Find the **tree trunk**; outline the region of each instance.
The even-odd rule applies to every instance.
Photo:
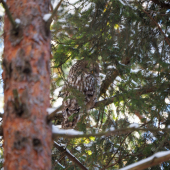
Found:
[[[4,157],[5,161],[4,166],[5,170],[50,170],[51,168],[51,126],[46,120],[47,114],[46,110],[50,104],[49,100],[50,90],[50,30],[45,26],[45,22],[43,20],[43,16],[49,12],[49,0],[31,0],[27,1],[19,0],[8,0],[7,4],[14,20],[18,22],[20,21],[19,28],[13,28],[7,16],[5,16],[4,37],[3,73],[4,87],[4,100],[5,104],[4,109],[3,127],[4,141]]]

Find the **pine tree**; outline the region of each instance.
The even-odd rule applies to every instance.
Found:
[[[3,67],[4,95],[4,111],[5,113],[3,117],[4,157],[5,160],[4,165],[4,169],[12,170],[17,169],[51,170],[51,125],[46,121],[47,113],[46,109],[50,106],[49,100],[50,88],[50,30],[45,26],[45,22],[42,17],[50,11],[48,9],[50,1],[48,0],[28,1],[30,2],[16,0],[7,1],[7,5],[3,0],[2,3],[6,10],[6,14],[4,20],[4,50],[2,63]]]
[[[118,169],[127,165],[148,157],[159,151],[165,151],[169,150],[169,137],[167,128],[169,124],[169,70],[169,49],[170,45],[169,36],[169,7],[170,5],[168,1],[118,1],[96,0],[84,1],[83,0],[75,2],[73,9],[64,14],[65,10],[61,10],[57,20],[53,26],[53,40],[57,43],[53,47],[53,52],[54,56],[53,61],[55,64],[54,68],[61,70],[60,76],[57,77],[57,86],[61,86],[65,80],[66,76],[64,72],[77,59],[87,58],[92,58],[100,64],[101,78],[102,80],[99,100],[101,100],[99,107],[84,115],[77,128],[85,133],[92,133],[114,129],[124,129],[125,132],[107,136],[89,138],[77,139],[66,141],[67,146],[77,158],[78,158],[90,169]],[[75,166],[59,155],[60,163],[71,169]],[[169,166],[169,162],[153,167],[157,169],[165,168]],[[144,130],[130,131],[125,130],[132,127],[141,128]],[[132,124],[137,120],[138,124]],[[63,8],[68,6],[67,2]],[[115,109],[111,103],[114,103]],[[93,123],[89,122],[93,119]]]

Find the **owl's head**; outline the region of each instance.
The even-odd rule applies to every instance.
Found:
[[[84,72],[88,73],[86,74],[91,74],[95,76],[95,77],[98,76],[99,76],[99,66],[97,62],[88,60],[84,60],[83,63],[83,68],[82,68]]]

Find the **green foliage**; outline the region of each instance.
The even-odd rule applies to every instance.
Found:
[[[100,100],[115,96],[114,100],[112,105],[106,106],[103,104],[87,113],[84,113],[76,128],[86,133],[95,133],[112,129],[116,129],[127,128],[133,122],[138,122],[140,127],[147,128],[160,128],[168,127],[169,123],[169,85],[169,62],[170,46],[169,44],[170,30],[169,10],[151,1],[145,1],[136,0],[132,1],[98,0],[79,0],[74,4],[64,3],[58,15],[58,20],[53,23],[52,30],[53,40],[56,44],[52,46],[53,52],[53,57],[54,68],[61,69],[55,82],[57,86],[61,85],[66,79],[69,69],[75,61],[83,58],[95,60],[99,63],[102,83],[101,87],[104,92],[100,94]],[[152,133],[148,131],[144,132],[128,132],[124,134],[118,134],[114,136],[109,136],[95,137],[68,140],[64,139],[58,142],[67,143],[67,147],[73,155],[79,159],[84,165],[90,169],[117,169],[151,156],[156,152],[170,150],[169,139],[169,134],[159,131]],[[60,163],[69,169],[78,169],[78,167],[60,153],[56,158]],[[169,161],[162,164],[148,169],[168,169]],[[82,106],[83,102],[79,94],[73,90],[73,94],[79,96],[79,100]],[[62,169],[60,165],[55,164],[55,169]],[[162,3],[167,3],[163,0]]]

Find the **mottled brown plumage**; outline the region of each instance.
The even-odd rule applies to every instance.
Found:
[[[62,123],[62,128],[68,129],[69,128],[74,128],[76,125],[78,121],[80,116],[79,111],[84,111],[88,110],[93,107],[97,99],[99,92],[100,83],[99,78],[99,67],[97,63],[93,61],[83,60],[82,60],[77,61],[72,67],[69,72],[68,78],[64,86],[63,90],[64,94],[63,107],[63,115],[64,119]]]

